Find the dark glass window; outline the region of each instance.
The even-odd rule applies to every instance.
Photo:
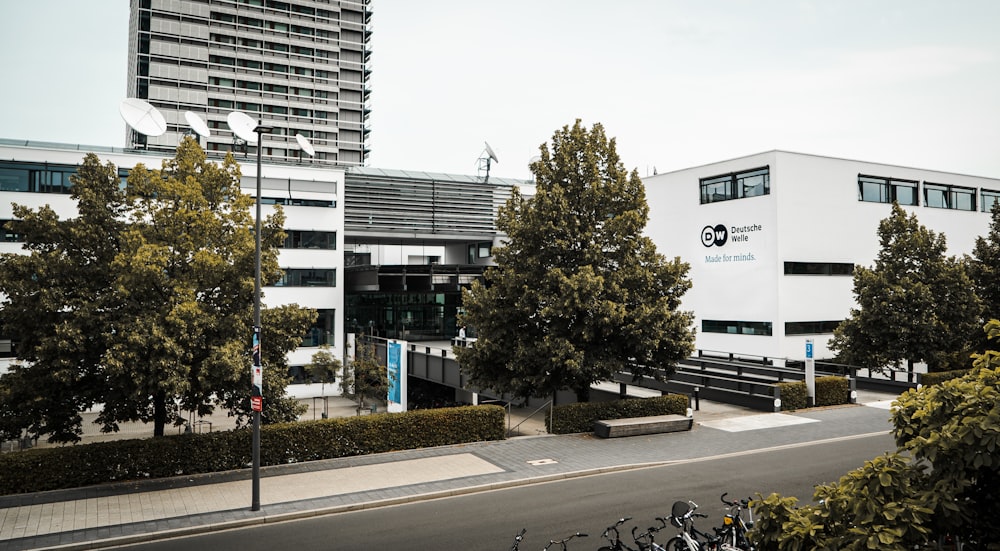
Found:
[[[995,203],[1000,203],[1000,191],[996,191],[984,189],[981,189],[981,210],[984,212],[990,212]]]
[[[335,250],[337,245],[337,232],[313,231],[286,230],[286,237],[282,248],[297,249],[324,249]]]
[[[336,311],[333,309],[317,309],[317,319],[312,326],[307,332],[303,339],[302,346],[319,346],[323,344],[335,345],[335,327]]]
[[[716,320],[702,320],[702,332],[707,333],[718,333],[772,336],[772,322],[767,322]]]
[[[858,175],[859,194],[859,200],[867,202],[890,203],[895,201],[902,205],[918,206],[917,182],[876,176]]]
[[[841,321],[837,320],[831,321],[815,321],[785,322],[785,335],[823,334],[827,333],[831,333],[840,325]]]
[[[975,189],[948,185],[925,182],[924,187],[924,195],[925,205],[929,207],[971,211],[976,211],[976,193]]]
[[[298,269],[290,268],[284,270],[284,276],[274,285],[278,287],[336,287],[336,269]]]
[[[747,171],[737,172],[700,179],[700,204],[765,195],[769,195],[769,167],[765,167]]]
[[[27,169],[10,168],[0,166],[0,191],[16,191],[25,192],[29,191],[29,179],[30,171]]]
[[[853,275],[854,263],[832,263],[810,262],[784,262],[784,275],[813,275],[836,276],[849,276]]]

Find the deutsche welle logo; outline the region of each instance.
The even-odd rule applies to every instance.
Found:
[[[713,245],[719,247],[724,246],[728,239],[728,231],[725,225],[721,224],[713,226],[705,226],[701,234],[701,238],[702,244],[706,247],[712,247]]]

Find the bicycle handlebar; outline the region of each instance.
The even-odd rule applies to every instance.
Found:
[[[751,500],[749,497],[745,500],[741,499],[738,501],[730,501],[726,500],[726,496],[728,495],[728,491],[720,496],[720,500],[725,504],[730,507],[734,507],[738,506],[740,507],[747,508]]]

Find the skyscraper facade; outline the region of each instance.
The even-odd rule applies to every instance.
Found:
[[[230,130],[225,120],[232,111],[241,111],[273,130],[264,140],[263,158],[272,162],[310,159],[295,138],[297,133],[308,139],[316,152],[313,162],[346,166],[363,166],[367,155],[369,100],[370,0],[131,0],[127,96],[145,99],[165,116],[168,131],[159,136],[145,136],[126,128],[126,146],[171,153],[191,126],[184,115],[189,110],[207,123],[211,135],[200,139],[207,152],[243,151],[244,145]]]

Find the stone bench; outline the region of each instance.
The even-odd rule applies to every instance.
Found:
[[[607,438],[642,435],[691,430],[693,422],[692,418],[674,414],[670,415],[628,418],[596,421],[594,425],[594,431],[597,436]]]

